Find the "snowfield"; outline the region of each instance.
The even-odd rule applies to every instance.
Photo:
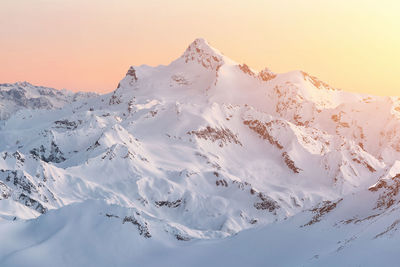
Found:
[[[0,85],[0,106],[9,111],[0,124],[0,237],[0,266],[395,266],[398,260],[400,196],[400,98],[357,94],[341,91],[302,71],[278,74],[266,69],[258,73],[246,65],[236,63],[211,46],[203,39],[196,39],[180,57],[167,66],[150,67],[145,65],[130,68],[116,90],[107,95],[85,94],[75,95],[48,89],[45,97],[42,89],[28,84]]]

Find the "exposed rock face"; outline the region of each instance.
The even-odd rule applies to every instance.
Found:
[[[263,123],[257,120],[247,120],[243,122],[246,125],[252,130],[256,132],[261,138],[268,140],[268,141],[271,145],[275,146],[279,149],[283,149],[284,148],[275,137],[273,137],[270,133],[271,128],[274,123],[275,122],[271,122]]]
[[[270,212],[272,212],[280,208],[280,207],[277,202],[267,196],[262,193],[259,193],[258,196],[260,198],[261,202],[258,202],[254,204],[254,206],[256,209],[263,210],[267,210]]]
[[[132,66],[131,66],[126,75],[129,76],[131,76],[136,82],[138,79],[136,75],[136,71],[134,67]]]
[[[7,185],[0,181],[0,200],[9,198],[11,195],[11,189],[7,187]]]
[[[285,163],[288,167],[290,169],[295,173],[298,173],[302,170],[296,166],[294,161],[292,160],[287,152],[283,152],[282,155],[283,158]]]
[[[46,148],[45,146],[41,145],[40,148],[35,148],[30,151],[30,154],[37,158],[39,158],[45,162],[49,163],[50,162],[59,163],[65,161],[66,159],[64,156],[63,152],[62,152],[54,141],[51,141],[50,147]]]
[[[395,204],[399,202],[398,193],[399,195],[400,187],[400,174],[399,174],[387,179],[381,179],[374,185],[368,189],[372,192],[380,192],[378,200],[376,204],[376,208],[383,208],[388,209],[394,205]]]
[[[147,223],[148,222],[142,222],[144,223],[139,222],[134,216],[127,216],[123,219],[123,223],[130,223],[136,226],[138,230],[140,235],[144,236],[146,238],[151,238],[151,235],[148,228]]]
[[[210,47],[207,42],[203,39],[199,38],[192,42],[189,46],[185,52],[182,57],[186,63],[191,62],[195,62],[201,65],[205,68],[213,70],[217,70],[223,63],[223,59],[221,55],[220,55],[218,51]]]
[[[240,141],[238,139],[237,135],[233,134],[229,129],[215,129],[209,126],[208,125],[205,129],[194,131],[187,132],[187,134],[192,135],[194,135],[199,138],[212,141],[213,142],[219,141],[219,146],[222,147],[227,144],[230,143],[242,145]]]
[[[246,64],[243,64],[239,65],[240,70],[244,73],[250,76],[255,76],[255,74]]]
[[[267,68],[265,68],[265,69],[259,72],[258,75],[259,78],[264,81],[268,81],[274,79],[277,75],[271,71]]]
[[[332,90],[339,90],[337,89],[332,87],[326,83],[318,79],[317,77],[309,75],[308,73],[304,72],[302,72],[304,79],[304,80],[308,81],[307,80],[311,82],[315,87],[319,89]]]
[[[47,208],[46,208],[38,201],[33,199],[22,193],[18,198],[18,200],[26,206],[31,208],[42,214],[46,213],[47,212]]]
[[[336,202],[326,201],[322,203],[317,207],[314,208],[310,211],[315,214],[311,220],[303,226],[309,226],[316,223],[321,221],[322,217],[330,212],[337,207],[337,205],[344,199],[340,199]]]
[[[171,208],[175,208],[179,207],[182,203],[182,199],[179,199],[175,201],[156,201],[155,204],[160,207],[167,206],[165,207]]]

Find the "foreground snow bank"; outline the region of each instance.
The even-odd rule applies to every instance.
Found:
[[[360,227],[361,231],[353,234],[354,225],[340,224],[342,225],[331,226],[342,211],[335,212],[323,221],[308,227],[300,227],[309,220],[310,214],[302,213],[281,223],[271,224],[265,227],[244,231],[234,236],[224,239],[204,241],[200,240],[186,241],[175,239],[161,229],[150,229],[154,236],[148,238],[139,234],[140,230],[138,226],[125,218],[136,215],[132,210],[113,205],[108,205],[101,201],[88,201],[55,210],[30,221],[0,221],[0,235],[5,242],[0,242],[0,266],[160,266],[380,266],[393,266],[398,258],[397,239],[392,236],[374,237],[380,230],[378,225],[383,225],[387,221],[399,215],[398,211],[374,224],[369,223]],[[344,206],[352,205],[349,200]]]

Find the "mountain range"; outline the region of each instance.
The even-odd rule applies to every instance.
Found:
[[[0,226],[0,266],[327,266],[395,266],[397,261],[400,218],[400,98],[372,96],[339,90],[303,71],[275,73],[267,68],[259,72],[228,58],[203,39],[195,39],[181,56],[166,66],[132,66],[113,92],[106,94],[76,93],[35,86],[28,83],[0,84]]]

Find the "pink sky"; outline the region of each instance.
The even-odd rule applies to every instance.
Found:
[[[393,0],[372,1],[368,0],[338,0],[334,1],[316,0],[302,1],[298,0],[266,1],[255,0],[243,1],[190,1],[172,0],[168,1],[94,0],[79,1],[75,0],[2,0],[0,4],[0,83],[22,81],[28,81],[35,84],[75,90],[106,92],[113,90],[131,65],[150,65],[167,64],[182,54],[188,44],[197,37],[203,37],[230,58],[259,70],[268,67],[277,73],[298,69],[304,70],[336,87],[351,91],[389,95],[400,95],[400,2]]]

